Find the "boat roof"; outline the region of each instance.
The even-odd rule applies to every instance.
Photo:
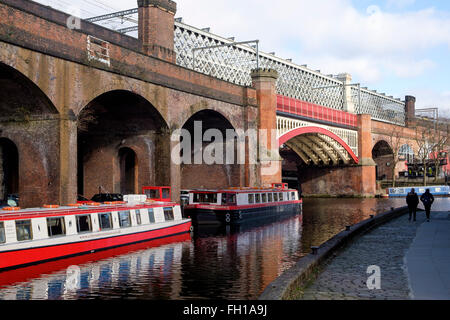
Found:
[[[99,212],[126,211],[128,210],[143,209],[161,207],[170,207],[178,204],[171,202],[165,202],[153,201],[155,202],[135,203],[105,204],[92,205],[86,204],[81,204],[78,206],[62,206],[55,208],[29,208],[12,211],[0,210],[0,221],[29,219],[43,217],[56,217],[68,215],[74,215],[87,214]]]
[[[243,187],[245,188],[239,188],[217,189],[200,189],[190,190],[190,193],[251,193],[262,192],[260,193],[269,192],[290,192],[294,191],[296,192],[298,190],[293,189],[269,188],[247,188]]]

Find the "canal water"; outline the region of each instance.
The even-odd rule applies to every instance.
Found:
[[[304,199],[303,214],[276,221],[264,221],[257,224],[248,224],[236,228],[222,227],[196,228],[193,233],[94,254],[88,256],[73,258],[12,271],[0,273],[0,299],[15,300],[25,300],[122,299],[256,299],[268,284],[310,251],[310,247],[322,244],[336,234],[345,229],[345,225],[351,225],[368,218],[372,214],[380,213],[404,205],[405,199]],[[438,198],[435,206],[447,211],[450,206],[450,198]]]

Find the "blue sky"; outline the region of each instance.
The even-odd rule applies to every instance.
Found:
[[[201,28],[211,26],[211,32],[226,37],[235,36],[236,40],[248,40],[259,39],[264,52],[276,51],[277,56],[284,58],[292,58],[295,63],[306,64],[314,70],[319,69],[325,74],[350,73],[354,82],[359,82],[363,85],[395,97],[404,99],[405,95],[414,95],[417,99],[417,108],[438,107],[441,113],[450,118],[450,1],[444,0],[281,0],[274,1],[263,0],[176,0],[178,7],[177,17],[183,17],[185,23]],[[78,15],[84,18],[95,15],[137,7],[137,0],[38,0],[41,2],[67,12],[78,11]],[[110,27],[121,27],[117,23]]]

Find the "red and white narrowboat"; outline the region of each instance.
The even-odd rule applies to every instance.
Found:
[[[95,252],[186,233],[191,230],[191,220],[182,217],[179,204],[169,202],[149,200],[146,195],[129,195],[124,197],[124,201],[99,203],[76,204],[65,206],[48,205],[41,208],[24,209],[16,208],[9,208],[0,211],[0,271],[8,270],[31,265]]]
[[[273,184],[271,188],[233,188],[221,190],[191,190],[189,196],[189,204],[184,207],[184,215],[191,218],[193,223],[200,224],[237,224],[252,219],[258,219],[277,216],[288,215],[301,214],[302,202],[298,195],[298,191],[294,189],[289,189],[286,184]]]

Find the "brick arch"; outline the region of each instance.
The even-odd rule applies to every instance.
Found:
[[[226,149],[226,129],[236,129],[231,122],[223,113],[210,109],[204,109],[194,113],[183,124],[182,129],[189,130],[191,140],[190,159],[189,163],[181,162],[181,185],[183,189],[210,188],[216,189],[225,187],[240,186],[242,177],[241,166],[236,162],[228,164],[225,161],[228,149]],[[206,147],[211,143],[203,141],[202,149],[196,148],[194,141],[195,136],[194,131],[194,121],[203,120],[202,127],[202,135],[209,129],[219,129],[223,136],[223,145],[218,144],[218,148],[223,148],[223,163],[207,163],[203,157],[204,154],[198,151],[204,152]],[[196,163],[196,155],[202,155],[202,163]],[[234,144],[234,156],[236,161],[237,153],[237,144]],[[186,155],[186,150],[183,150],[184,155]]]
[[[133,150],[139,163],[136,167],[136,191],[141,190],[141,186],[152,185],[166,185],[170,182],[165,169],[170,152],[170,141],[168,124],[156,108],[145,98],[133,92],[122,90],[115,90],[104,93],[88,103],[78,115],[80,125],[78,129],[78,192],[89,198],[97,193],[100,187],[109,192],[120,193],[122,179],[118,151],[125,147]],[[90,116],[92,120],[83,125],[85,119]]]
[[[392,150],[393,150],[392,145],[388,142],[390,141],[387,141],[386,137],[380,136],[376,136],[378,137],[374,139],[372,143],[372,151],[373,149],[377,144],[381,142],[385,142],[391,149]]]
[[[40,81],[44,77],[38,73],[35,78],[30,77],[26,75],[37,73],[30,70],[31,64],[24,61],[22,57],[16,54],[9,56],[6,55],[11,54],[8,50],[0,50],[0,70],[3,68],[10,71],[10,72],[14,73],[14,78],[26,84],[37,96],[38,94],[40,100],[46,104],[49,110],[53,114],[58,114],[60,113],[54,100],[49,86],[45,85],[45,81]],[[22,96],[24,93],[22,91]]]
[[[19,70],[7,64],[0,62],[0,85],[3,92],[7,92],[9,103],[17,108],[21,108],[21,112],[26,112],[30,114],[41,115],[46,114],[53,115],[57,115],[60,113],[45,91],[36,83]],[[0,96],[0,108],[2,108],[2,100]],[[4,103],[8,101],[3,101]]]
[[[58,156],[35,144],[32,140],[21,138],[7,132],[0,134],[0,140],[6,139],[16,146],[18,154],[18,191],[20,199],[20,207],[26,207],[42,206],[44,204],[59,203],[58,185],[59,175],[53,168],[55,159]]]
[[[286,143],[297,137],[310,134],[317,135],[324,135],[332,139],[342,147],[343,147],[348,154],[355,163],[359,162],[358,158],[348,144],[335,134],[328,130],[320,127],[310,126],[302,127],[294,129],[282,135],[278,140],[279,146],[281,146]]]

